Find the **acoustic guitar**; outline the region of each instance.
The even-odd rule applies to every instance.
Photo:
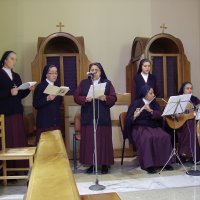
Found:
[[[177,129],[183,126],[186,121],[190,119],[193,119],[195,116],[195,112],[193,111],[194,112],[190,112],[176,115],[175,118],[175,120],[173,116],[165,116],[164,118],[169,126],[169,127],[173,129]]]

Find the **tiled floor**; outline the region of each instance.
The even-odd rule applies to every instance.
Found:
[[[180,165],[173,165],[175,169],[174,171],[164,171],[160,174],[149,175],[144,171],[140,169],[137,163],[137,160],[130,158],[126,158],[123,166],[120,165],[120,159],[115,159],[115,165],[111,167],[109,174],[105,175],[98,175],[98,179],[100,184],[101,184],[107,187],[103,192],[117,192],[122,200],[152,200],[200,200],[200,176],[188,176]],[[0,191],[0,200],[22,200],[23,196],[26,192],[26,181],[19,181],[19,182],[10,184],[6,187],[1,186]],[[77,171],[74,175],[77,185],[80,194],[97,193],[96,191],[92,191],[88,189],[90,185],[94,184],[96,177],[95,175],[88,175],[84,173],[86,167],[80,166]],[[185,168],[190,169],[192,166],[192,164],[187,164]],[[198,165],[196,170],[200,170],[200,166]]]

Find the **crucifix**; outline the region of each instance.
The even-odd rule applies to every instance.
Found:
[[[63,22],[59,22],[59,24],[55,26],[58,27],[59,27],[59,31],[62,32],[62,29],[61,31],[62,27],[63,27],[65,26],[61,23]]]
[[[165,29],[166,29],[168,28],[164,25],[166,24],[161,24],[163,25],[159,27],[162,29],[162,33],[164,33]]]

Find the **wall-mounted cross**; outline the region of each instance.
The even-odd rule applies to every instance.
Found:
[[[65,26],[61,23],[63,22],[59,22],[59,24],[55,26],[58,27],[59,27],[59,31],[62,32],[62,29],[61,31],[62,27],[63,27]]]
[[[164,33],[165,29],[166,29],[168,28],[164,25],[166,24],[163,24],[159,27],[162,29],[162,33]]]

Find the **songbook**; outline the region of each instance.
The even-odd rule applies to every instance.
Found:
[[[70,90],[69,87],[63,86],[60,87],[52,85],[49,84],[46,88],[43,93],[53,95],[59,96],[63,96]]]
[[[20,90],[24,90],[28,89],[36,84],[38,82],[32,81],[34,82],[27,82],[22,84],[17,88]]]
[[[103,95],[104,95],[105,91],[106,83],[102,83],[94,85],[94,98],[97,98]],[[87,95],[87,97],[93,97],[93,85],[91,85]]]

